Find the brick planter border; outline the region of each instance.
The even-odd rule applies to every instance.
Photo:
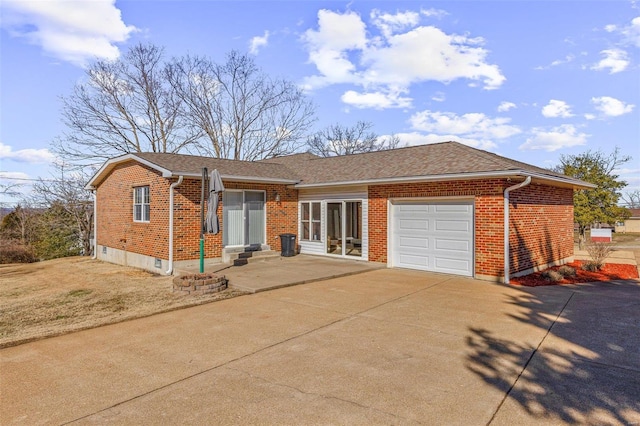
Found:
[[[205,273],[203,274],[191,274],[179,276],[173,279],[173,291],[185,294],[192,294],[196,295],[214,293],[227,289],[228,285],[228,281],[225,276],[219,276],[209,273]]]

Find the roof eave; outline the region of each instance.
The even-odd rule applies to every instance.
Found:
[[[435,182],[457,180],[474,180],[490,178],[509,178],[530,176],[538,182],[549,182],[557,186],[569,186],[575,189],[584,189],[595,188],[596,186],[589,183],[570,178],[564,178],[523,170],[510,170],[506,171],[499,171],[449,174],[435,175],[414,176],[357,180],[347,181],[316,183],[304,184],[306,183],[298,183],[294,188],[313,188],[343,186],[358,185],[386,184],[403,183],[430,182]]]
[[[260,177],[252,176],[247,176],[237,175],[221,174],[221,179],[226,181],[247,182],[265,183],[280,184],[292,185],[297,184],[300,180],[296,180],[281,178]],[[163,177],[176,177],[183,176],[186,178],[201,178],[201,173],[185,172],[174,171],[170,174],[166,176],[163,175]]]
[[[171,172],[169,170],[149,161],[139,157],[134,154],[130,153],[107,160],[97,172],[92,177],[85,186],[85,189],[90,190],[96,189],[95,183],[101,180],[102,176],[110,171],[117,165],[129,161],[136,161],[149,167],[161,173],[163,177],[167,177],[171,176]]]
[[[103,176],[113,169],[116,165],[131,161],[136,161],[157,171],[165,178],[169,178],[183,176],[186,178],[201,178],[201,173],[174,171],[164,168],[154,163],[140,157],[134,154],[125,154],[125,155],[107,160],[97,172],[93,175],[84,188],[88,190],[96,190],[96,183],[101,181]],[[250,176],[227,175],[223,174],[221,176],[222,180],[245,182],[267,183],[293,185],[298,183],[299,180],[288,179]]]

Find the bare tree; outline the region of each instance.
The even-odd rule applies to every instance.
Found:
[[[21,192],[18,190],[20,189],[22,185],[20,184],[12,183],[8,183],[6,184],[0,183],[0,195],[3,195],[12,197],[20,195]]]
[[[76,85],[72,94],[63,98],[63,120],[69,131],[53,145],[62,158],[81,164],[95,164],[117,155],[135,152],[177,152],[198,140],[201,132],[188,119],[180,114],[180,100],[165,79],[163,49],[153,45],[138,44],[130,49],[122,58],[116,61],[98,61],[87,69],[85,81]]]
[[[628,208],[633,208],[637,209],[640,208],[640,190],[634,190],[632,191],[628,191],[620,196],[622,200],[624,205]]]
[[[319,131],[307,138],[307,144],[310,152],[325,157],[355,154],[367,152],[386,150],[396,148],[401,144],[398,136],[392,135],[388,138],[382,139],[375,133],[371,131],[373,124],[369,122],[359,121],[354,126],[350,127],[344,126],[340,124],[334,124],[329,126],[325,129]]]
[[[71,172],[62,164],[55,164],[56,173],[53,180],[45,180],[41,178],[32,187],[37,200],[44,207],[50,208],[54,206],[63,210],[73,222],[81,252],[85,255],[90,255],[92,251],[92,242],[91,238],[93,223],[93,200],[90,193],[83,188],[88,179],[89,174],[78,169]]]
[[[184,57],[173,61],[167,68],[166,76],[181,102],[182,115],[193,121],[206,136],[207,143],[201,143],[197,148],[200,154],[239,160],[255,160],[288,154],[296,151],[300,146],[308,128],[314,119],[314,109],[312,104],[294,84],[284,79],[273,79],[263,73],[249,56],[233,51],[227,55],[226,63],[220,65],[201,57]]]

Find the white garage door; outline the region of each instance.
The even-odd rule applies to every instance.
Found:
[[[391,252],[392,266],[469,276],[473,275],[474,256],[473,237],[474,224],[473,220],[474,214],[472,201],[449,202],[399,202],[392,204],[391,237]]]

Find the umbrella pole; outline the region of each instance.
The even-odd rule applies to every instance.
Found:
[[[204,235],[205,231],[204,214],[204,209],[205,189],[206,181],[208,173],[207,168],[203,168],[202,171],[201,197],[201,211],[200,222],[201,226],[200,235],[200,270],[199,268],[200,273],[204,273]]]

